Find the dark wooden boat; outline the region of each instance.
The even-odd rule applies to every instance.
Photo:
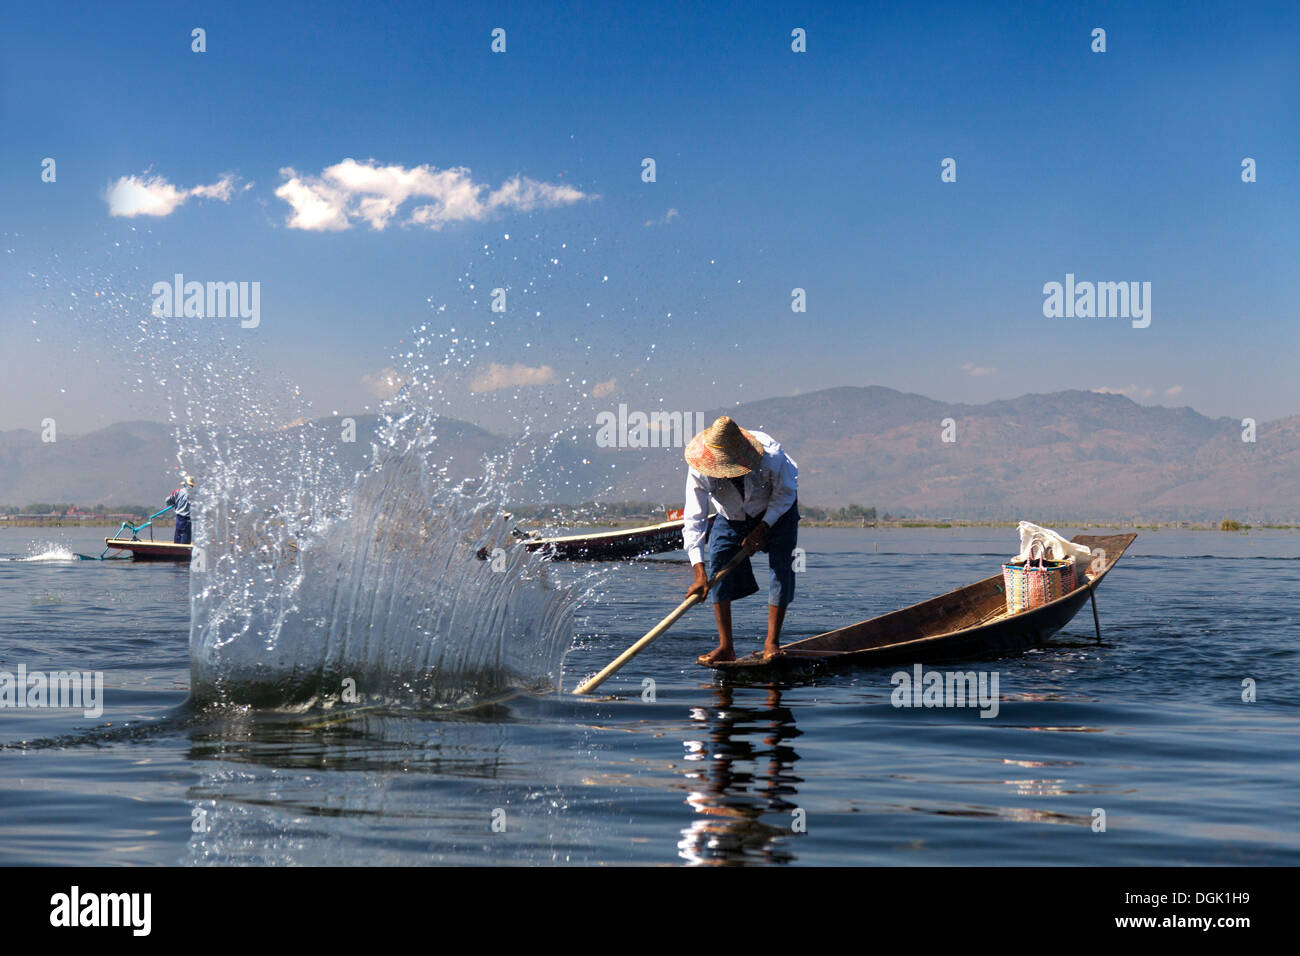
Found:
[[[792,671],[845,665],[872,666],[940,660],[956,660],[1016,651],[1042,642],[1070,622],[1137,536],[1133,533],[1106,536],[1078,535],[1072,541],[1106,553],[1106,567],[1060,598],[1046,605],[1012,615],[1007,612],[1002,573],[898,611],[787,644],[782,654],[765,660],[760,652],[732,661],[705,665],[729,675],[762,676],[768,671],[775,675]]]
[[[530,551],[540,551],[557,560],[613,560],[634,558],[681,549],[683,521],[679,519],[653,525],[596,533],[544,538],[524,538],[525,547]]]
[[[109,538],[104,539],[108,548],[129,551],[134,561],[157,561],[190,562],[192,554],[192,545],[152,540]]]

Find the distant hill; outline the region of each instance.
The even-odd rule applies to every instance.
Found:
[[[1242,443],[1240,420],[1207,418],[1190,409],[1139,405],[1120,395],[1066,391],[976,405],[951,404],[875,386],[837,388],[746,403],[725,410],[744,426],[767,431],[785,446],[800,465],[800,498],[805,504],[835,506],[855,502],[893,513],[983,519],[1101,519],[1295,521],[1300,515],[1300,416],[1258,424],[1256,442]],[[0,432],[0,502],[69,501],[85,504],[159,500],[175,485],[176,446],[170,425],[132,421],[44,445],[33,431]],[[527,485],[536,502],[571,503],[592,498],[679,502],[685,480],[681,449],[597,449],[594,422],[587,437],[548,449],[547,463]],[[477,475],[482,457],[499,453],[512,442],[461,420],[442,419],[437,427],[452,477]],[[357,443],[339,446],[344,464],[360,469],[368,458],[375,416],[357,416]],[[957,441],[948,444],[940,437],[945,418],[954,421]],[[708,420],[725,411],[706,410]]]
[[[978,405],[950,404],[881,387],[844,387],[708,411],[707,418],[728,413],[743,426],[771,433],[800,464],[800,499],[808,504],[835,505],[855,502],[888,511],[939,517],[1105,520],[1130,517],[1157,520],[1216,520],[1226,515],[1247,520],[1293,521],[1300,513],[1300,416],[1258,424],[1255,443],[1242,442],[1240,420],[1207,418],[1191,409],[1139,405],[1124,396],[1086,391],[1064,391]],[[626,449],[606,454],[619,473],[611,498],[680,499],[685,471],[680,450]],[[957,441],[946,444],[940,436],[944,419],[954,421]]]
[[[177,457],[178,445],[174,426],[155,422],[133,422],[116,424],[82,436],[60,434],[56,442],[43,443],[38,432],[23,430],[0,432],[0,503],[21,506],[31,502],[71,502],[82,505],[161,501],[176,485],[179,477]],[[455,479],[479,474],[482,457],[500,452],[504,440],[470,423],[451,419],[437,420],[439,439],[448,449],[447,471]],[[356,472],[371,460],[371,440],[379,418],[374,415],[356,415],[356,442],[338,444],[334,455],[343,467]],[[339,428],[341,417],[317,420],[331,430]],[[289,426],[272,438],[289,437],[297,426]]]
[[[81,436],[59,434],[57,442],[42,443],[39,432],[24,430],[0,432],[0,502],[13,505],[50,501],[71,502],[85,506],[159,501],[175,487],[176,447],[171,426],[153,422],[125,422]]]

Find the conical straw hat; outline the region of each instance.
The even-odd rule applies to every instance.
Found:
[[[761,442],[749,432],[741,428],[728,416],[718,417],[711,427],[695,435],[685,450],[685,459],[692,468],[704,475],[717,478],[729,478],[742,476],[758,466],[762,459],[763,449]]]

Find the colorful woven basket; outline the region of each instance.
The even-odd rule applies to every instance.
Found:
[[[1040,554],[1036,562],[1032,557],[1026,562],[1010,562],[1003,565],[1003,572],[1007,609],[1009,613],[1014,614],[1050,603],[1075,589],[1075,562],[1044,560]]]

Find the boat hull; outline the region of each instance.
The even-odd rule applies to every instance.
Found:
[[[524,542],[528,551],[540,551],[555,560],[612,560],[629,559],[681,549],[683,521],[677,520],[650,526],[584,535],[531,539]]]
[[[1107,566],[1102,572],[1051,603],[1013,615],[1005,615],[1005,592],[1001,574],[902,610],[791,643],[776,657],[764,659],[761,654],[705,665],[723,673],[756,677],[845,666],[882,666],[974,658],[1015,652],[1041,643],[1067,625],[1094,594],[1096,589],[1137,535],[1131,534],[1104,536],[1078,535],[1073,541],[1107,553]]]
[[[190,562],[192,555],[192,545],[150,540],[142,540],[106,538],[105,542],[108,547],[129,552],[134,561],[168,562]]]

